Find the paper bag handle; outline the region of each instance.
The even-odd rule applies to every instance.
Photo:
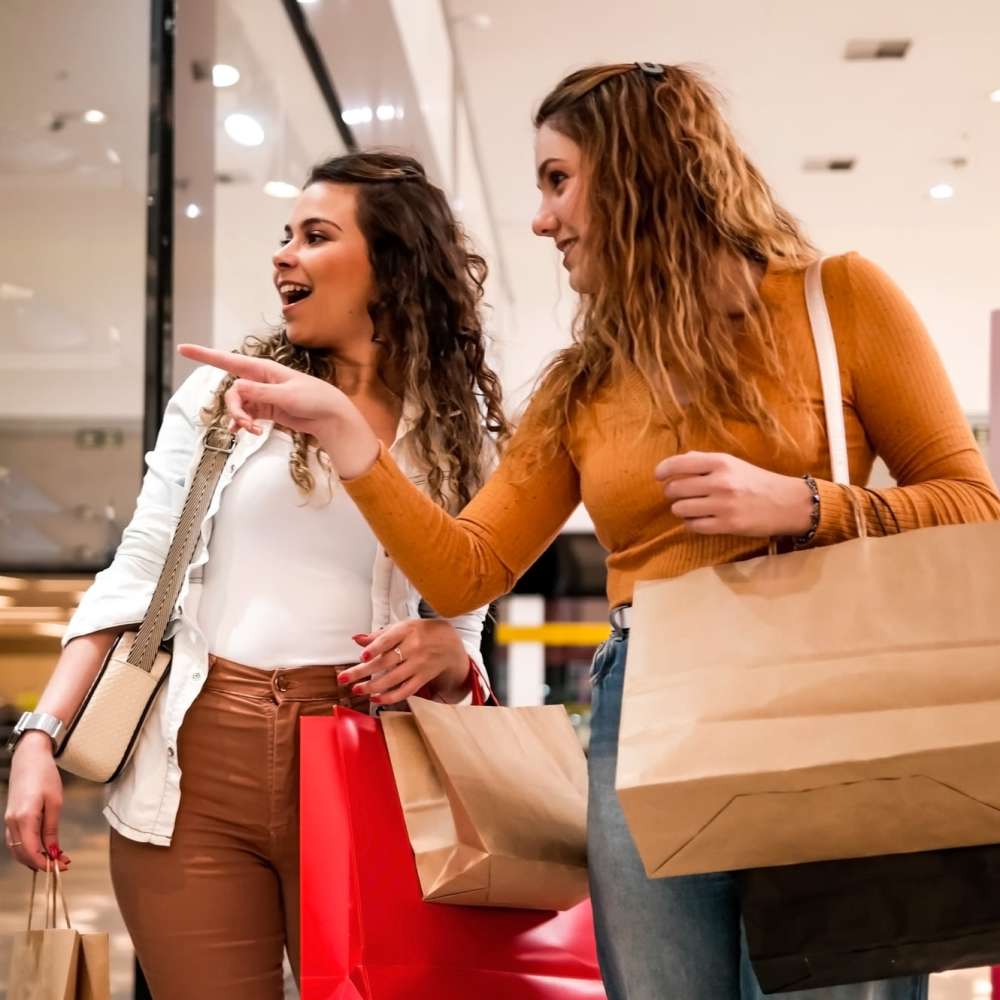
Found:
[[[837,349],[832,325],[822,285],[822,257],[808,267],[805,274],[805,291],[806,303],[819,369],[824,402],[825,419],[833,480],[836,484],[849,486],[850,478],[841,382]]]
[[[46,856],[45,888],[44,892],[45,906],[44,930],[56,929],[58,920],[58,901],[61,900],[66,929],[72,929],[68,908],[62,885],[58,864],[53,865],[50,859]],[[34,912],[38,878],[38,869],[32,871],[32,887],[28,910],[27,931],[32,930]]]

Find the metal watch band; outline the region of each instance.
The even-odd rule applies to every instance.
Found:
[[[12,752],[23,735],[29,731],[41,731],[50,737],[55,748],[65,728],[64,723],[55,716],[42,712],[25,712],[19,719],[7,744],[8,751]]]

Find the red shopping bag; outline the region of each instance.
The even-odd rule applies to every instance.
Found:
[[[424,903],[379,720],[339,707],[332,717],[309,717],[301,720],[301,1000],[511,1000],[605,1000],[598,968],[589,900],[561,914],[536,911],[457,907]]]

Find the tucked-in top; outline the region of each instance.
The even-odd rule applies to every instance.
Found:
[[[302,495],[289,473],[292,436],[275,430],[230,485],[220,507],[211,539],[212,558],[205,568],[198,620],[210,651],[226,659],[261,668],[357,663],[362,648],[351,637],[370,630],[372,581],[377,544],[373,532],[331,470],[322,465],[314,448],[309,450],[309,466],[316,484],[310,495]]]

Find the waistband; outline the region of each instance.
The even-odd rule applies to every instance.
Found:
[[[285,700],[327,699],[349,707],[367,711],[368,698],[351,695],[350,686],[341,686],[337,679],[339,671],[348,665],[312,666],[274,669],[252,667],[210,654],[208,675],[205,685],[207,689],[220,690],[249,697],[266,698],[278,695]]]
[[[629,634],[631,626],[632,608],[632,604],[624,604],[611,609],[609,615],[609,619],[613,630],[616,635],[625,636]]]

